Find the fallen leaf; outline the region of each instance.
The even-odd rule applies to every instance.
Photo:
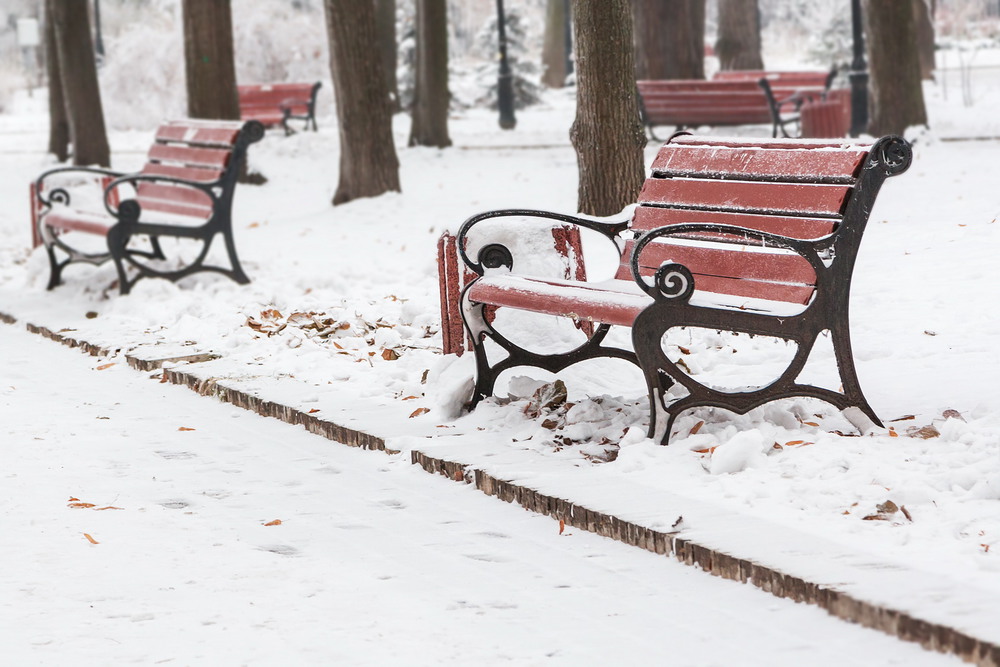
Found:
[[[185,427],[184,428],[183,426],[178,428],[178,431],[192,431],[196,430],[195,428]]]
[[[92,503],[80,502],[72,502],[67,506],[74,508],[91,508],[96,506]]]
[[[70,502],[79,501],[79,499],[75,497],[70,497],[67,502]]]
[[[96,367],[96,370],[104,370],[113,366],[116,365],[116,362],[109,362],[111,363],[102,364]]]
[[[678,349],[681,353],[686,355],[690,355],[691,353],[690,349],[687,348],[683,346],[677,345]]]
[[[886,516],[878,514],[871,514],[873,515],[868,515],[862,518],[862,520],[869,521],[877,520],[882,521],[887,521],[888,519]]]
[[[412,412],[409,416],[409,418],[414,418],[427,413],[431,410],[425,407],[421,407]]]
[[[388,348],[383,350],[381,355],[384,360],[389,361],[399,360],[399,354],[395,350]]]
[[[104,507],[100,507],[95,509],[95,511],[112,510],[120,510],[124,509],[119,507],[113,506],[106,506]]]
[[[411,395],[409,396],[404,397],[400,400],[406,401],[409,400],[413,400],[418,398],[417,396]]]
[[[890,436],[888,437],[898,437],[898,433],[896,433],[892,427],[890,427],[888,435]]]
[[[941,435],[939,430],[931,424],[920,428],[912,427],[906,431],[906,434],[911,437],[926,439],[937,437]]]
[[[559,421],[552,419],[545,419],[541,424],[542,427],[546,429],[552,430],[556,429],[559,425]]]
[[[564,532],[565,528],[565,521],[561,519],[559,521],[559,532],[560,536]]]
[[[819,425],[818,423],[810,421],[803,421],[805,422],[800,422],[804,425],[815,427],[818,427]]]
[[[465,479],[463,470],[459,469],[457,470],[456,470],[453,476],[454,481],[458,481],[460,482],[465,480],[463,479]]]
[[[877,505],[876,508],[879,513],[886,514],[892,514],[897,512],[899,508],[894,502],[890,500],[886,500],[885,502]]]
[[[962,421],[966,421],[959,411],[952,409],[947,409],[941,414],[946,420],[951,418],[958,419]]]
[[[94,539],[91,535],[87,533],[83,533],[84,537],[92,544],[96,545],[100,543]]]
[[[168,378],[167,371],[168,370],[164,369],[161,374],[159,382],[162,383],[166,383],[168,382]]]
[[[703,426],[704,426],[705,422],[703,420],[701,421],[700,421],[690,430],[689,435],[694,435],[698,433]]]
[[[900,510],[908,521],[912,522],[913,520],[911,515],[905,506],[900,506]]]
[[[909,414],[910,415],[905,415],[895,419],[889,420],[890,423],[892,423],[904,421],[915,420],[915,415]]]
[[[276,519],[263,524],[265,526],[274,526],[281,525],[282,521],[280,519]]]

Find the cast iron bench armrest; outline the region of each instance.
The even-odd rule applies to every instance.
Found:
[[[70,203],[70,193],[63,188],[56,188],[52,190],[47,199],[43,194],[43,183],[50,176],[59,173],[64,173],[73,172],[95,174],[117,178],[122,176],[122,173],[103,168],[91,167],[72,166],[54,168],[43,173],[36,179],[35,186],[36,195],[40,203],[48,208],[54,203],[58,203],[66,205]]]
[[[628,230],[629,221],[613,222],[602,222],[554,212],[525,209],[502,209],[482,213],[472,216],[465,221],[458,232],[455,243],[460,256],[467,266],[478,275],[483,276],[485,268],[497,268],[504,265],[511,269],[513,264],[513,256],[507,247],[499,243],[491,243],[480,248],[476,261],[472,261],[468,256],[465,249],[466,236],[472,227],[479,222],[491,218],[520,216],[550,219],[597,231],[613,242],[620,254],[622,250],[618,243],[621,233]]]
[[[218,203],[218,198],[213,189],[221,185],[220,180],[202,182],[198,181],[192,181],[168,176],[149,174],[128,174],[121,175],[109,184],[105,191],[104,205],[107,211],[113,216],[119,217],[120,212],[125,217],[132,220],[137,220],[142,210],[137,200],[124,200],[118,205],[118,209],[112,208],[110,193],[124,184],[130,184],[134,185],[139,182],[164,182],[199,190],[206,194],[211,200],[211,206],[214,210]],[[135,210],[130,209],[134,206]]]
[[[661,237],[706,232],[719,234],[736,235],[757,239],[762,242],[762,247],[772,246],[791,250],[808,261],[818,278],[826,269],[819,252],[831,246],[835,235],[816,240],[803,240],[732,225],[705,223],[681,223],[652,230],[637,238],[630,257],[630,269],[634,280],[643,291],[656,300],[673,299],[688,300],[694,288],[694,279],[687,267],[678,263],[664,263],[655,272],[652,285],[648,284],[639,271],[639,259],[644,248],[652,241]]]

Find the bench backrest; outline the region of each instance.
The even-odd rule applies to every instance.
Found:
[[[264,133],[259,124],[236,121],[183,120],[166,122],[157,129],[154,141],[147,155],[147,161],[140,173],[203,183],[218,183],[220,187],[219,199],[231,197],[239,166],[248,144],[259,139]],[[211,198],[202,191],[164,181],[141,181],[136,188],[136,198],[143,209],[206,219],[211,214],[213,205]]]
[[[280,83],[276,84],[250,84],[238,86],[240,108],[245,113],[257,110],[264,111],[272,111],[278,109],[289,109],[293,115],[301,115],[310,113],[311,107],[314,103],[316,91],[320,87],[320,83]]]
[[[734,81],[678,80],[638,80],[637,84],[647,121],[654,124],[696,125],[703,124],[743,124],[770,123],[772,119],[769,103],[765,94],[755,80]]]
[[[763,78],[769,81],[772,87],[789,87],[810,88],[814,87],[829,89],[835,75],[836,71],[778,71],[756,70],[731,70],[716,72],[713,77],[713,81],[758,81]]]
[[[888,147],[906,143],[896,137],[887,137],[872,145],[813,140],[762,140],[695,137],[679,134],[661,147],[642,189],[630,228],[638,235],[646,231],[686,223],[704,223],[732,225],[797,239],[830,239],[837,262],[830,264],[849,278],[858,244],[876,193],[887,175],[903,171],[909,163],[908,147],[892,166],[882,167]],[[704,232],[680,237],[663,238],[647,245],[640,258],[640,272],[650,276],[666,261],[681,263],[693,273],[696,290],[745,299],[760,299],[801,304],[810,303],[819,278],[816,267],[800,255],[747,236]],[[630,255],[635,242],[629,240],[616,278],[631,281]],[[823,275],[827,281],[837,276]]]

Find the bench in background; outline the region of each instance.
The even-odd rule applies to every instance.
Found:
[[[57,168],[43,173],[32,186],[33,209],[37,211],[37,237],[46,248],[50,264],[49,290],[60,284],[63,270],[70,263],[83,262],[98,265],[110,259],[116,265],[120,292],[125,295],[141,277],[160,277],[174,281],[198,271],[221,272],[242,285],[250,282],[237,259],[232,227],[231,208],[236,182],[249,145],[264,137],[264,127],[258,122],[185,120],[168,122],[158,128],[144,167],[136,174],[124,174],[105,169],[76,167]],[[105,179],[101,195],[104,211],[86,210],[72,205],[70,190],[60,184],[63,180],[80,176]],[[202,242],[200,253],[188,264],[180,269],[158,268],[153,261],[166,259],[160,241],[162,237],[193,239]],[[105,236],[106,250],[85,251],[69,239],[68,232]],[[204,263],[215,236],[221,236],[229,258],[229,268]],[[136,241],[148,237],[148,245],[137,246]],[[131,191],[131,198],[122,195],[122,190]],[[137,275],[129,279],[128,270]]]
[[[491,395],[499,373],[517,366],[534,366],[555,373],[573,364],[596,357],[622,358],[638,364],[645,376],[651,409],[649,437],[666,444],[675,418],[689,408],[714,405],[741,414],[773,400],[791,397],[817,397],[843,410],[854,407],[876,424],[881,424],[861,391],[853,362],[848,323],[850,283],[855,259],[871,208],[885,178],[905,172],[913,158],[907,141],[890,135],[869,145],[803,140],[751,140],[697,137],[680,133],[660,148],[631,220],[608,223],[541,211],[503,210],[479,214],[467,220],[457,236],[457,249],[468,267],[479,276],[462,293],[462,314],[475,349],[477,375],[473,403]],[[505,246],[476,239],[474,258],[469,256],[470,233],[483,219],[531,216],[599,231],[623,249],[615,279],[601,283],[529,277],[513,273],[515,259]],[[729,392],[704,385],[668,358],[661,344],[666,331],[678,327],[698,327],[773,337],[795,343],[795,353],[786,370],[769,385],[745,391]],[[495,306],[568,317],[599,323],[593,335],[577,349],[562,353],[539,353],[519,347],[494,329],[483,313]],[[797,381],[820,333],[829,331],[842,385],[840,392]],[[632,328],[633,351],[603,344],[612,324]],[[490,359],[486,341],[495,342],[508,356],[495,362]],[[676,382],[688,392],[682,398],[670,399],[667,393]]]
[[[303,83],[256,84],[238,85],[241,118],[245,121],[254,119],[267,127],[281,126],[287,135],[293,132],[289,124],[290,120],[305,120],[304,129],[316,131],[315,108],[316,94],[322,83],[317,82],[312,84]]]

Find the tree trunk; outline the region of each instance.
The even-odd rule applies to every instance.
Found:
[[[110,166],[110,153],[104,120],[87,4],[74,0],[53,0],[51,6],[51,18],[54,28],[62,91],[65,103],[73,154],[73,165],[91,165]]]
[[[549,88],[563,88],[568,75],[566,45],[567,3],[563,0],[548,0],[546,12],[542,59],[542,83]]]
[[[634,20],[636,79],[704,79],[704,54],[705,0],[632,0]]]
[[[183,0],[182,4],[188,113],[191,118],[239,120],[240,115],[234,59],[232,22],[230,0]]]
[[[446,0],[416,0],[416,76],[409,146],[430,146],[443,148],[451,145],[447,121],[450,98],[448,87],[448,56],[447,13]]]
[[[578,209],[585,214],[604,216],[619,212],[628,204],[635,202],[644,178],[643,153],[646,141],[639,115],[632,44],[632,23],[629,0],[577,0],[574,4],[573,26],[576,49],[577,93],[577,113],[570,134],[578,158],[579,180]]]
[[[379,51],[383,66],[383,70],[391,100],[390,108],[394,114],[402,109],[399,97],[397,75],[397,62],[398,58],[396,32],[396,0],[375,0],[375,9]]]
[[[917,33],[921,78],[925,80],[933,80],[935,67],[935,36],[932,16],[933,8],[928,4],[928,0],[912,0]]]
[[[715,52],[719,59],[721,70],[757,70],[764,69],[761,53],[760,25],[758,0],[719,0],[718,9],[719,14],[718,37],[715,46]]]
[[[377,39],[374,6],[371,0],[325,0],[324,4],[330,45],[330,61],[339,126],[340,150],[340,171],[338,188],[333,199],[334,206],[357,198],[376,196],[388,191],[399,191],[399,165],[393,141],[389,100],[381,59],[369,57],[371,46]]]
[[[48,102],[50,119],[49,128],[49,141],[48,152],[54,154],[60,162],[66,161],[69,156],[70,131],[62,85],[52,7],[53,0],[45,0],[45,23],[44,30],[46,67],[48,82],[49,98]]]
[[[909,2],[886,2],[882,0],[864,0],[864,11],[867,53],[870,73],[869,120],[868,132],[876,137],[886,134],[902,134],[910,126],[928,124],[923,96],[913,8]]]

